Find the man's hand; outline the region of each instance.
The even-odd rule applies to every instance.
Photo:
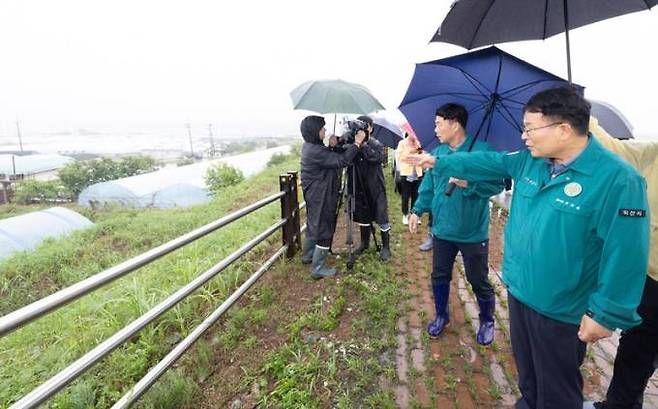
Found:
[[[360,130],[356,133],[355,138],[355,144],[360,147],[361,146],[362,146],[366,137],[366,133],[362,130]]]
[[[419,218],[417,214],[411,213],[408,220],[409,229],[410,233],[415,234],[417,231],[418,224]]]
[[[598,323],[593,319],[586,315],[584,315],[581,321],[580,327],[578,332],[578,336],[581,341],[588,343],[592,343],[604,338],[610,337],[613,332]]]
[[[409,154],[403,161],[411,165],[418,166],[425,168],[430,168],[434,166],[436,161],[436,158],[430,154],[425,153],[423,154]]]
[[[462,188],[466,188],[468,185],[468,181],[459,179],[452,177],[449,178],[449,183],[454,183],[457,187]]]

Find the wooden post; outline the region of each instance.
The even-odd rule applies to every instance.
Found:
[[[293,200],[291,196],[292,190],[291,175],[287,174],[280,174],[280,190],[286,194],[281,197],[281,215],[282,219],[286,219],[287,221],[282,227],[282,240],[284,245],[289,245],[286,253],[286,257],[289,258],[293,257],[295,252],[294,243],[295,238],[293,228],[293,215],[292,202]]]
[[[292,216],[293,223],[292,227],[294,236],[294,246],[293,256],[296,251],[301,250],[301,237],[300,216],[298,186],[298,171],[289,171],[288,174],[291,178],[291,186],[292,190],[291,193],[292,205],[291,203],[292,211]]]

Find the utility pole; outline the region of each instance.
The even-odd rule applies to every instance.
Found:
[[[214,158],[216,152],[215,147],[212,129],[212,124],[211,122],[208,126],[208,130],[210,139],[210,156]]]
[[[194,159],[194,154],[192,138],[191,131],[191,125],[189,121],[188,121],[185,126],[187,130],[188,134],[189,141],[190,145],[190,148],[192,159]]]
[[[17,118],[16,122],[17,134],[19,142],[20,150],[22,152],[23,152],[22,135],[21,136],[20,124]]]

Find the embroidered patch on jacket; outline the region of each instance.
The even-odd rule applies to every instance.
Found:
[[[619,209],[618,215],[622,216],[629,217],[645,217],[646,215],[646,210],[642,209]]]

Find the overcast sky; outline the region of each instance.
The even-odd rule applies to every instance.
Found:
[[[14,121],[18,118],[25,132],[67,131],[82,128],[106,132],[180,130],[188,119],[200,130],[212,122],[218,135],[264,135],[297,134],[299,121],[309,112],[291,110],[289,91],[306,80],[339,78],[366,85],[387,108],[396,108],[402,99],[414,69],[414,64],[466,52],[457,46],[428,42],[449,9],[450,0],[416,0],[388,2],[370,0],[296,1],[265,1],[67,0],[2,0],[0,10],[0,138],[15,137]],[[586,96],[611,102],[627,115],[638,134],[658,137],[658,90],[657,71],[658,8],[578,28],[571,33],[573,80],[587,87]],[[547,40],[502,44],[500,48],[560,76],[566,77],[564,34]]]

